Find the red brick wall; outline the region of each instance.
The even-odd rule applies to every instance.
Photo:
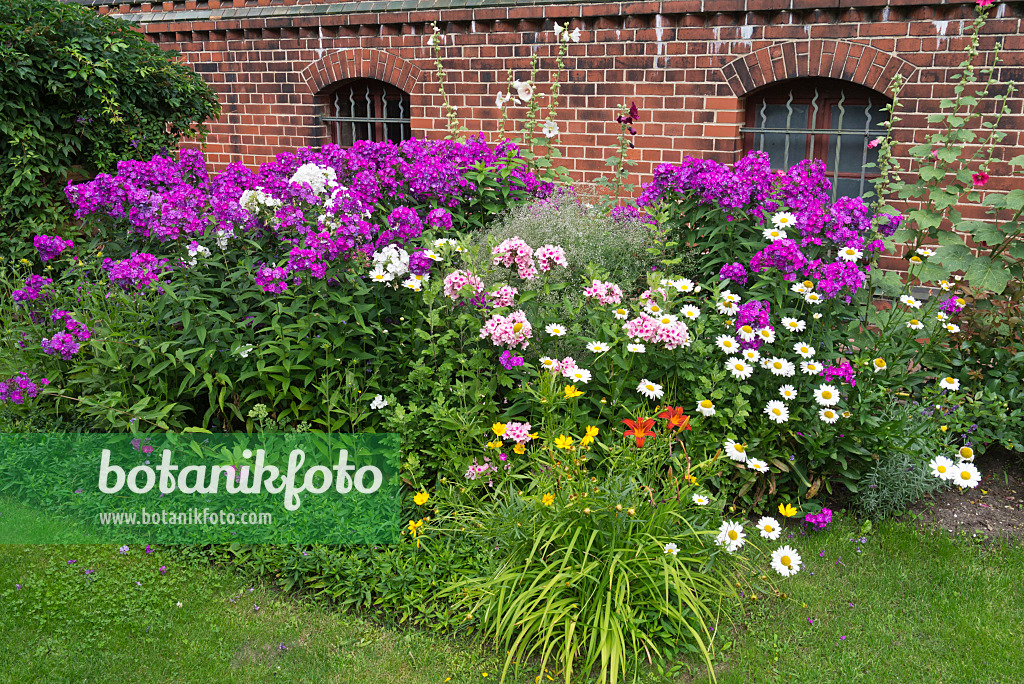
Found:
[[[568,4],[346,14],[355,3],[305,4],[303,10],[320,15],[229,17],[227,7],[280,6],[295,2],[191,1],[100,7],[140,22],[140,29],[162,47],[177,50],[218,91],[224,109],[207,142],[208,159],[216,168],[238,159],[252,166],[268,160],[280,150],[327,142],[326,128],[318,123],[317,92],[338,80],[359,76],[383,80],[411,93],[413,135],[439,137],[446,131],[428,39],[431,22],[437,21],[448,36],[445,51],[451,98],[468,128],[495,134],[498,115],[493,98],[505,84],[508,67],[525,79],[531,51],[539,53],[543,69],[553,68],[555,21],[582,29],[581,43],[570,45],[560,122],[565,163],[576,179],[589,181],[605,170],[603,163],[618,131],[612,109],[634,100],[641,110],[634,182],[649,181],[654,166],[694,155],[732,162],[742,154],[740,135],[744,96],[760,86],[795,76],[824,76],[850,81],[882,91],[897,72],[908,80],[901,94],[906,107],[895,136],[906,143],[924,141],[928,133],[927,114],[939,111],[939,99],[953,95],[951,78],[960,62],[974,10],[974,0],[681,0],[660,2]],[[996,4],[982,40],[983,52],[1003,41],[1001,78],[1024,81],[1024,42],[1021,1]],[[1024,152],[1022,99],[1015,99],[1001,127],[1008,132],[1000,155],[1004,160]],[[992,186],[1006,185],[1005,168],[996,165]],[[197,8],[212,16],[179,21]],[[547,93],[547,72],[540,74],[540,93]]]

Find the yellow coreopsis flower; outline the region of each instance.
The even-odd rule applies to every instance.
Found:
[[[504,435],[506,431],[506,425],[504,424],[495,422],[492,426],[492,430],[494,434],[500,437]]]
[[[564,435],[559,435],[555,440],[555,445],[556,447],[564,450],[568,450],[572,447],[573,439]]]
[[[582,396],[583,392],[579,391],[574,385],[566,385],[564,389],[564,394],[567,399]]]
[[[543,495],[542,500],[543,505],[548,506],[552,505],[554,501],[554,497],[552,493],[548,493]]]
[[[419,521],[415,522],[411,520],[409,521],[408,528],[410,534],[413,538],[417,537],[420,533],[419,528],[423,526],[425,520],[421,519]]]
[[[580,442],[580,446],[586,446],[594,442],[596,437],[599,433],[599,429],[595,426],[587,426],[585,435]]]
[[[426,503],[429,499],[430,495],[426,492],[419,492],[414,497],[414,503],[417,505],[422,505]]]
[[[947,425],[943,425],[939,427],[940,431],[944,433],[947,431],[948,427]]]
[[[778,509],[780,514],[786,517],[791,517],[796,516],[798,512],[797,509],[790,504],[780,504]]]
[[[488,442],[486,447],[493,449],[499,449],[502,447],[502,443],[501,439],[496,441]]]
[[[522,444],[516,444],[513,448],[514,453],[520,455],[521,455],[525,453],[525,446]]]

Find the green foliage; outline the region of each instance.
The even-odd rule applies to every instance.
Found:
[[[0,176],[0,232],[14,239],[10,244],[21,248],[25,238],[47,222],[60,222],[68,216],[62,192],[69,176],[112,170],[118,160],[135,157],[147,159],[162,149],[175,147],[180,139],[204,136],[206,119],[217,118],[220,109],[213,92],[192,69],[150,42],[125,21],[98,14],[93,8],[50,0],[3,0],[0,4]]]

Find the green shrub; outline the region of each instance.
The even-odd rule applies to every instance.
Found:
[[[0,233],[16,238],[10,245],[22,248],[23,236],[39,231],[47,222],[58,223],[69,217],[62,191],[70,175],[89,175],[113,169],[118,159],[148,158],[162,149],[175,147],[181,138],[201,137],[206,133],[205,121],[220,114],[215,94],[188,65],[175,61],[174,53],[161,50],[125,21],[98,14],[93,9],[54,0],[2,0],[0,9],[0,132]]]

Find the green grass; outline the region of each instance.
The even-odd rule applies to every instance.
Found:
[[[1024,660],[1020,644],[1024,636],[1024,546],[949,537],[942,531],[921,532],[904,523],[877,524],[863,545],[850,540],[862,537],[859,525],[837,519],[828,531],[780,539],[798,549],[806,565],[800,574],[791,578],[777,578],[776,587],[789,595],[784,601],[771,596],[746,597],[744,621],[717,670],[720,684],[799,682],[819,684],[861,682],[905,682],[965,684],[1024,682]]]
[[[265,682],[272,678],[287,682],[404,684],[495,681],[500,657],[465,642],[414,631],[397,633],[294,596],[283,597],[266,585],[248,582],[238,574],[185,560],[177,553],[161,549],[147,555],[143,547],[132,547],[126,556],[111,545],[0,546],[0,682]],[[44,516],[9,501],[0,501],[0,541],[5,528],[20,524],[53,525]]]

